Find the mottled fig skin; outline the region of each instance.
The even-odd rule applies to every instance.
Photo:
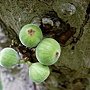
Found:
[[[30,48],[35,47],[36,47],[38,43],[42,40],[43,36],[41,29],[39,28],[40,27],[35,24],[28,24],[24,26],[23,26],[21,30],[20,29],[19,38],[20,40],[23,45]]]
[[[10,48],[6,47],[8,48],[3,48],[5,49],[1,50],[0,55],[0,65],[6,68],[11,68],[15,65],[19,63],[19,60],[20,58],[18,54],[14,49]]]
[[[51,65],[55,63],[59,58],[61,51],[61,49],[59,43],[55,40],[51,38],[44,38],[46,39],[42,40],[36,48],[36,57],[38,61],[42,64],[47,65]]]
[[[38,83],[40,83],[47,79],[48,75],[49,77],[50,71],[50,70],[48,66],[45,66],[41,64],[38,62],[37,63],[33,63],[29,68],[29,75],[33,82]]]

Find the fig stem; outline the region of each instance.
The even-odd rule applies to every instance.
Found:
[[[30,65],[31,66],[32,63],[30,61],[20,60],[19,64],[27,64],[29,68]]]
[[[28,66],[29,67],[33,64],[29,61],[26,62],[26,63]]]

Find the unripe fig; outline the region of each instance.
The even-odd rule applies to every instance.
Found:
[[[23,26],[19,34],[19,38],[21,42],[24,46],[32,48],[33,47],[37,46],[38,43],[42,40],[43,36],[41,29],[39,28],[40,27],[35,24],[28,24],[24,26]]]
[[[47,65],[51,65],[55,63],[59,58],[61,51],[61,49],[59,43],[55,40],[51,38],[44,38],[46,39],[42,40],[36,48],[36,57],[38,61],[42,64]]]
[[[41,64],[38,62],[37,63],[33,63],[29,68],[29,75],[32,81],[38,83],[40,83],[47,79],[48,75],[49,77],[50,71],[50,70],[48,66],[45,66]]]
[[[13,48],[7,48],[9,47],[5,48],[2,50],[1,49],[0,56],[0,65],[6,68],[13,68],[11,67],[15,65],[18,64],[20,58],[18,54]]]

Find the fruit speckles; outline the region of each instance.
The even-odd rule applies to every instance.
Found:
[[[35,24],[28,24],[24,26],[23,26],[21,30],[20,29],[19,38],[20,40],[23,45],[30,48],[36,47],[38,43],[42,40],[43,36],[41,29],[39,28],[40,27]]]
[[[40,83],[47,79],[50,73],[50,70],[48,66],[43,65],[38,62],[34,63],[29,67],[29,75],[32,81],[38,83]]]
[[[56,52],[56,59],[58,57],[59,53],[60,52]]]
[[[0,65],[6,68],[13,68],[11,67],[19,63],[19,60],[20,58],[17,52],[12,48],[3,48],[5,49],[1,50],[0,55]]]
[[[55,63],[59,58],[61,51],[60,45],[59,44],[55,39],[49,38],[44,38],[46,39],[42,40],[42,42],[40,42],[36,49],[36,57],[38,61],[42,64],[47,65],[51,65]]]
[[[31,30],[28,30],[28,34],[32,36],[33,34],[34,36],[35,31],[33,29],[29,29]]]

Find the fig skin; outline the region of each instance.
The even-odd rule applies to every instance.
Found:
[[[11,68],[15,65],[19,63],[20,58],[17,52],[12,48],[6,47],[8,48],[3,48],[5,49],[1,50],[0,55],[0,65],[6,68]]]
[[[39,28],[40,27],[35,24],[28,24],[24,26],[23,26],[21,30],[20,29],[19,38],[20,40],[23,45],[30,48],[36,47],[38,43],[42,40],[43,36],[41,29]]]
[[[38,62],[34,63],[29,67],[29,76],[33,82],[38,83],[40,83],[47,79],[50,73],[50,70],[48,66],[45,66],[41,64]]]
[[[50,38],[46,38],[44,39],[40,42],[36,48],[36,57],[39,62],[44,65],[52,65],[53,64],[59,59],[61,51],[60,44],[54,39]]]

